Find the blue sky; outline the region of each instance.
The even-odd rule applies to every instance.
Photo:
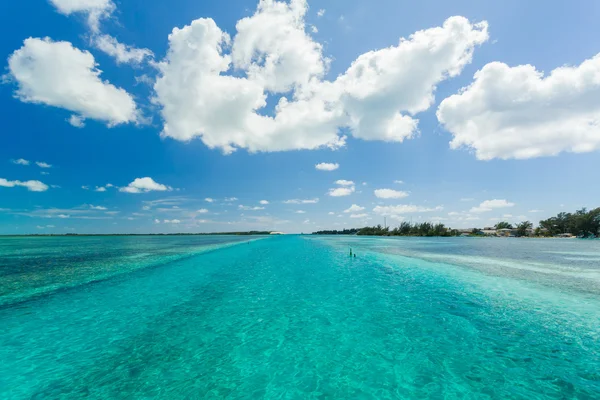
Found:
[[[453,227],[489,226],[500,220],[536,222],[562,211],[598,206],[598,184],[589,178],[597,170],[600,141],[600,52],[597,2],[487,1],[291,1],[196,1],[24,0],[0,4],[3,66],[0,102],[4,115],[0,151],[0,234],[51,233],[112,233],[202,232],[259,229],[301,232],[382,223],[385,216],[392,225],[404,220],[441,222]],[[332,171],[315,168],[320,163],[338,164]]]

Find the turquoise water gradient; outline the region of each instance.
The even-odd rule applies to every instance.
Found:
[[[247,243],[247,237],[232,245],[227,239],[188,237],[93,238],[95,245],[79,246],[90,238],[0,239],[0,272],[5,300],[0,311],[0,399],[108,398],[125,399],[261,398],[272,399],[348,398],[383,399],[401,398],[468,399],[597,399],[600,392],[600,242],[594,241],[355,238],[286,236],[271,237]],[[359,254],[355,260],[348,257],[349,245]]]

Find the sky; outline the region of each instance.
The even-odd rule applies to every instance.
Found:
[[[499,221],[539,221],[563,211],[597,207],[600,190],[594,172],[598,170],[600,142],[600,84],[599,3],[595,1],[409,1],[259,0],[202,1],[182,0],[23,0],[0,3],[1,41],[0,103],[3,124],[0,134],[0,234],[61,233],[157,233],[274,230],[292,233],[380,224],[397,225],[402,221],[439,222],[454,228],[488,227]]]

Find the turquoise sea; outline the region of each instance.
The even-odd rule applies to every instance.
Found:
[[[252,237],[154,236],[116,237],[56,237],[0,238],[0,399],[472,399],[600,399],[600,241],[513,239],[321,237],[311,236]],[[358,257],[348,257],[350,246]]]

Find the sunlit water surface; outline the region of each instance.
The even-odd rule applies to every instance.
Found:
[[[143,399],[241,398],[292,399],[328,398],[543,399],[598,399],[600,392],[600,241],[505,239],[444,239],[284,236],[267,238],[178,236],[172,237],[0,238],[0,399],[84,398]],[[358,257],[349,258],[350,247]]]

